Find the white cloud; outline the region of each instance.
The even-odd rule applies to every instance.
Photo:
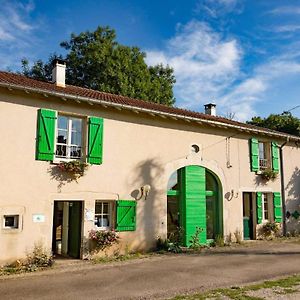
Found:
[[[192,21],[185,25],[180,25],[175,36],[167,42],[167,48],[163,51],[147,51],[147,62],[152,65],[159,63],[168,64],[173,67],[176,78],[175,92],[181,106],[199,110],[205,102],[219,98],[223,91],[230,87],[240,74],[240,61],[242,56],[242,52],[237,40],[233,39],[225,39],[219,34],[215,32],[207,25],[204,23]]]
[[[300,25],[296,25],[290,24],[289,25],[285,25],[277,26],[273,28],[273,31],[281,33],[290,32],[295,32],[299,30],[300,30]]]
[[[272,100],[272,92],[279,87],[283,81],[300,75],[300,63],[295,60],[293,53],[289,59],[287,52],[285,55],[274,57],[264,64],[257,66],[253,73],[253,75],[243,81],[239,84],[232,87],[230,92],[226,93],[221,97],[220,106],[234,113],[236,118],[243,121],[249,120],[253,116],[258,114],[254,109],[255,104]],[[289,93],[286,90],[286,95]],[[259,114],[264,113],[260,111]]]
[[[20,65],[20,61],[24,56],[31,57],[32,53],[32,48],[34,44],[37,44],[37,40],[35,34],[39,27],[39,22],[32,19],[31,14],[35,7],[33,1],[21,1],[23,2],[16,1],[0,0],[0,8],[1,6],[0,15],[0,65],[1,69],[7,69],[5,68],[15,69]]]
[[[257,105],[269,100],[274,90],[279,88],[282,82],[288,78],[292,79],[300,75],[300,60],[299,45],[295,43],[287,46],[282,54],[272,57],[256,66],[247,76],[242,72],[243,56],[243,51],[238,41],[234,38],[226,39],[219,33],[212,30],[207,24],[191,20],[188,24],[178,26],[177,32],[173,38],[167,41],[165,49],[161,50],[147,50],[147,62],[152,65],[160,63],[167,64],[174,68],[174,72],[177,80],[174,90],[178,106],[203,112],[203,104],[213,101],[217,104],[219,114],[225,115],[230,112],[235,114],[236,119],[243,121],[249,120],[253,116],[257,114],[255,107],[261,107]]]
[[[194,12],[197,14],[201,14],[204,12],[210,16],[211,17],[216,18],[220,15],[223,15],[235,11],[233,12],[240,13],[242,10],[244,0],[198,0],[195,7]]]
[[[295,6],[284,6],[278,7],[268,12],[271,14],[279,15],[286,14],[300,14],[300,9],[299,5]]]

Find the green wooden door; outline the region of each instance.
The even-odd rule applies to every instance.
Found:
[[[183,246],[189,246],[191,238],[195,233],[198,227],[202,230],[200,234],[200,243],[206,244],[206,199],[205,168],[198,166],[188,166],[179,170],[179,174],[178,182],[180,186],[180,204],[179,208],[180,218],[180,225],[183,229]]]
[[[80,258],[81,238],[82,213],[82,202],[80,201],[72,201],[74,202],[69,202],[69,224],[68,245],[68,255],[71,257],[76,258]]]
[[[245,240],[253,239],[253,225],[252,218],[253,220],[252,209],[252,198],[251,193],[243,193],[243,232],[244,232],[243,236]]]

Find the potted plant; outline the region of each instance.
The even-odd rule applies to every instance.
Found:
[[[261,178],[266,181],[272,180],[272,181],[276,179],[278,175],[278,173],[269,168],[268,169],[262,170],[260,174]]]
[[[84,162],[77,160],[74,160],[70,161],[63,161],[58,164],[57,167],[60,171],[65,173],[69,175],[72,179],[76,180],[80,177],[84,175],[84,173],[88,167],[88,164]]]

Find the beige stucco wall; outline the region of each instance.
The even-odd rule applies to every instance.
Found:
[[[52,234],[53,200],[84,200],[84,210],[94,210],[94,200],[133,199],[140,187],[146,184],[152,186],[147,200],[139,200],[137,206],[137,231],[121,233],[122,243],[132,249],[145,249],[152,246],[157,236],[165,237],[167,220],[167,185],[170,175],[181,167],[194,164],[203,166],[213,171],[218,177],[222,185],[223,195],[223,224],[225,236],[236,231],[243,232],[243,222],[242,191],[251,191],[280,192],[280,176],[273,182],[262,184],[257,180],[258,176],[250,172],[249,140],[251,136],[238,132],[216,128],[208,128],[181,121],[167,120],[162,118],[122,111],[57,99],[46,98],[41,95],[26,94],[1,90],[0,97],[0,128],[1,132],[0,155],[0,218],[6,214],[20,214],[22,218],[22,228],[16,231],[0,229],[0,262],[18,258],[31,249],[35,241],[41,241],[51,249]],[[46,108],[82,116],[98,116],[104,118],[103,164],[90,166],[85,176],[74,182],[61,185],[57,180],[51,177],[51,163],[35,160],[35,148],[37,113],[38,108]],[[89,230],[93,228],[93,221],[84,220],[83,233],[86,238]],[[45,214],[45,223],[34,223],[32,219],[33,214]],[[291,177],[291,171],[295,169],[294,157],[287,167],[287,177]],[[191,151],[192,144],[199,144],[201,151],[196,154]],[[296,159],[300,154],[298,149],[292,147],[289,151]],[[224,197],[233,191],[233,198],[229,200]]]
[[[286,212],[292,214],[296,211],[300,214],[300,150],[299,145],[293,143],[289,143],[283,149],[283,155],[284,177],[285,188],[286,206]],[[300,229],[300,218],[296,218],[291,215],[290,217],[286,219],[287,231],[292,234],[295,233],[299,233]]]

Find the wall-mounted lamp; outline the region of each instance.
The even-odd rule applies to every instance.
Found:
[[[237,198],[238,198],[239,193],[237,192],[235,193],[233,189],[231,191],[226,193],[225,196],[225,198],[229,201],[230,201],[234,198],[232,197]]]
[[[147,185],[142,186],[140,189],[140,197],[135,200],[139,200],[143,198],[144,196],[144,200],[146,200],[151,189],[151,186],[147,184]]]

